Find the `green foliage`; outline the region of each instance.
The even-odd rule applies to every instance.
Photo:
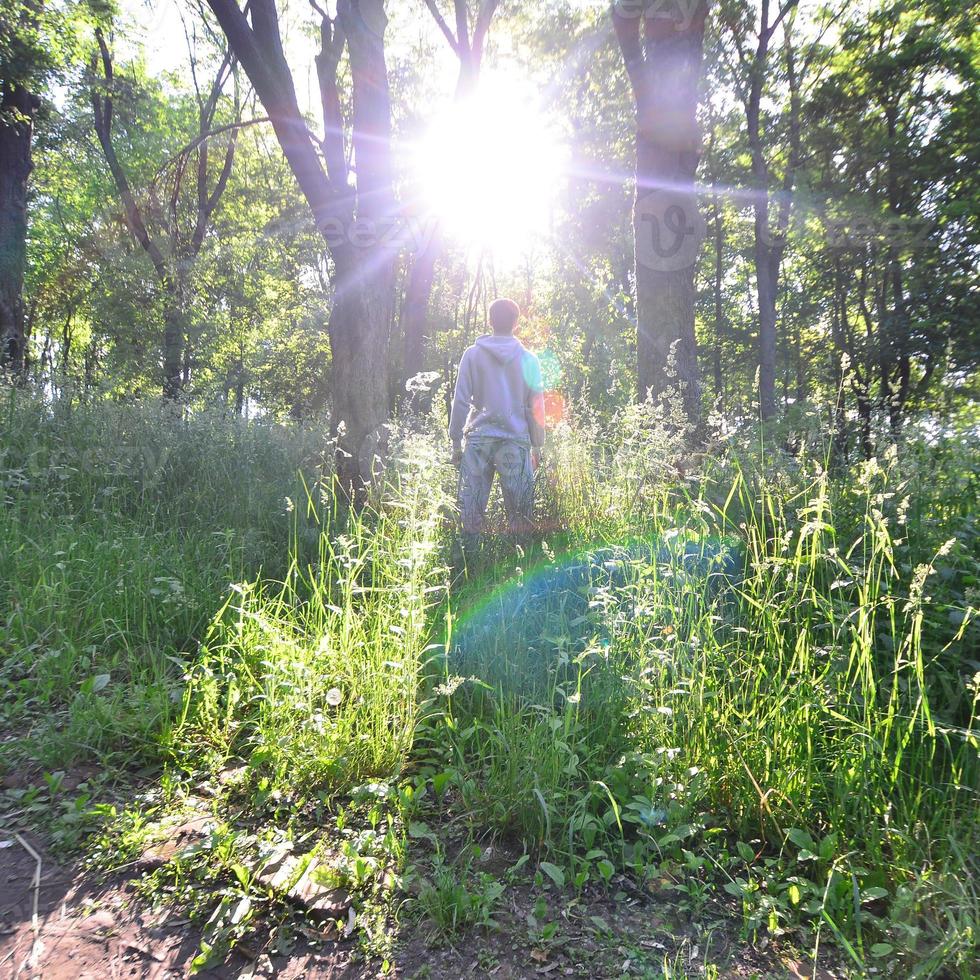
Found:
[[[480,855],[479,848],[466,848],[454,862],[447,862],[440,850],[436,852],[431,868],[427,873],[416,871],[419,876],[418,893],[413,902],[414,910],[424,921],[433,940],[437,942],[448,940],[469,928],[491,928],[495,926],[493,912],[505,889],[504,884],[488,873],[473,871],[473,863]]]

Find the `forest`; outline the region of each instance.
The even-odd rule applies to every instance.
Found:
[[[980,975],[980,38],[975,4],[950,0],[0,0],[0,977],[274,977],[974,978]]]

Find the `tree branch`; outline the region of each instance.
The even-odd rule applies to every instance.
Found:
[[[315,222],[320,229],[336,212],[336,200],[299,108],[294,86],[283,52],[277,24],[269,25],[276,17],[274,0],[251,0],[252,28],[235,0],[207,0],[227,38],[232,50],[248,75],[269,116],[284,154],[313,213]]]
[[[646,101],[646,87],[644,83],[644,69],[645,65],[640,37],[640,17],[626,15],[617,9],[616,3],[612,3],[610,9],[614,29],[637,106]]]
[[[798,5],[798,0],[787,0],[780,10],[772,23],[768,28],[764,28],[768,36],[767,40],[770,38],[784,18]]]
[[[337,76],[339,64],[346,42],[346,37],[337,19],[331,19],[324,12],[321,17],[320,35],[321,39],[320,51],[314,56],[319,85],[324,132],[321,144],[331,185],[337,193],[346,193],[344,189],[348,187],[349,168],[346,160],[343,118]]]
[[[101,97],[94,85],[91,92],[95,129],[112,177],[124,206],[124,219],[132,235],[150,258],[159,277],[163,282],[169,279],[166,262],[162,253],[150,235],[124,170],[115,152],[111,137],[112,114],[113,108],[111,89],[113,77],[111,54],[101,29],[97,27],[94,34],[99,48],[105,83],[105,96]]]
[[[454,35],[448,24],[436,5],[435,0],[424,0],[426,6],[454,52],[459,56],[461,55],[460,43]]]
[[[499,4],[499,0],[482,0],[476,19],[470,51],[477,69],[482,61],[486,38],[495,12]]]
[[[467,15],[467,0],[454,0],[454,5],[456,25],[456,35],[461,55],[468,54],[469,50],[469,33]]]

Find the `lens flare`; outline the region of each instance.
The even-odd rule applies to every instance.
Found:
[[[550,121],[537,104],[531,83],[508,74],[487,74],[475,95],[455,103],[437,117],[415,149],[415,174],[424,211],[435,215],[449,234],[464,245],[490,249],[500,263],[515,262],[549,231],[553,204],[565,169],[566,153]]]

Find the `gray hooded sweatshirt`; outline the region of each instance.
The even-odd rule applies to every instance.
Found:
[[[463,438],[484,437],[505,438],[536,447],[544,446],[544,401],[540,365],[536,356],[525,348],[517,338],[512,336],[489,335],[481,337],[465,351],[460,362],[451,415],[449,432],[452,443],[459,443]]]

